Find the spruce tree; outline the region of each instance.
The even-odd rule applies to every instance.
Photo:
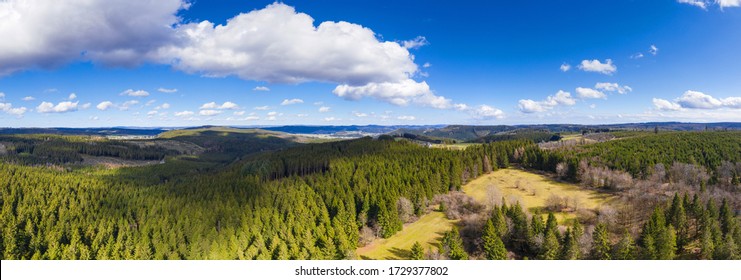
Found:
[[[600,260],[611,260],[611,245],[609,239],[609,234],[606,225],[603,223],[599,223],[595,228],[593,234],[593,240],[591,254],[593,259]]]
[[[502,241],[499,233],[493,223],[492,220],[488,220],[486,225],[485,225],[482,237],[484,253],[487,259],[492,260],[505,260],[507,256],[507,251]]]
[[[626,231],[621,239],[615,247],[614,254],[613,252],[614,259],[619,260],[631,260],[635,259],[635,244],[632,236],[626,229]]]
[[[419,242],[415,242],[411,248],[411,252],[410,257],[411,260],[420,260],[424,259],[424,250]]]

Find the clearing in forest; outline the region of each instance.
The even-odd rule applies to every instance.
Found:
[[[398,259],[409,259],[410,249],[415,242],[418,240],[426,252],[429,247],[436,248],[445,231],[447,231],[454,225],[455,221],[447,219],[443,212],[434,211],[420,217],[420,219],[404,226],[403,230],[386,239],[377,239],[368,245],[357,249],[356,251],[358,258],[363,259],[389,260]]]
[[[573,184],[558,182],[546,176],[511,168],[498,170],[480,177],[463,186],[463,191],[478,201],[485,204],[499,203],[503,197],[509,205],[518,201],[528,210],[532,213],[547,213],[546,207],[558,205],[563,211],[554,213],[560,222],[576,217],[576,209],[596,209],[612,200],[612,195],[582,188]]]

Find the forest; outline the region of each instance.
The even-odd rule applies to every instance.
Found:
[[[321,143],[299,143],[283,136],[207,129],[200,131],[176,131],[164,136],[169,141],[182,141],[205,147],[201,154],[188,154],[155,145],[147,148],[124,141],[95,140],[79,136],[14,135],[0,139],[6,151],[0,160],[0,182],[2,201],[0,247],[4,259],[354,259],[356,248],[372,239],[389,237],[401,230],[404,224],[430,211],[442,211],[451,216],[475,212],[477,219],[466,219],[444,235],[437,249],[414,245],[411,258],[448,259],[738,259],[741,254],[741,229],[738,218],[741,165],[741,134],[737,132],[677,132],[645,133],[598,143],[543,150],[530,139],[510,140],[473,145],[461,150],[429,148],[414,141],[387,136]],[[462,185],[484,174],[507,166],[547,172],[556,178],[619,195],[623,207],[558,224],[552,213],[532,214],[518,204],[503,202],[490,206],[478,205],[459,192]],[[112,168],[76,165],[80,155],[166,159],[162,165]]]

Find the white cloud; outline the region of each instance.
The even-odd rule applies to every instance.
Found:
[[[254,88],[253,87],[253,91],[269,91],[271,90],[267,87],[263,86],[258,86]]]
[[[79,107],[84,110],[90,108],[92,104],[88,102],[89,103],[84,103],[84,104]]]
[[[27,111],[28,109],[25,107],[13,107],[11,103],[0,103],[0,111],[2,111],[8,114],[13,115],[19,118],[23,116]]]
[[[718,3],[720,7],[737,7],[741,6],[741,0],[716,0],[716,3]]]
[[[284,99],[281,103],[281,105],[285,106],[286,105],[291,105],[303,103],[305,102],[301,99]]]
[[[684,108],[697,109],[713,109],[721,107],[723,104],[723,102],[709,95],[696,91],[688,90],[680,97],[675,101]]]
[[[424,36],[417,36],[417,37],[411,40],[407,40],[403,41],[401,45],[406,49],[417,49],[421,47],[430,44]]]
[[[285,83],[297,83],[309,81],[324,81],[358,86],[373,82],[399,81],[407,78],[419,70],[408,50],[395,42],[380,42],[374,32],[368,28],[348,22],[323,22],[316,26],[312,17],[303,13],[297,13],[294,8],[281,3],[274,3],[262,9],[240,14],[228,20],[226,25],[217,25],[208,21],[184,24],[177,27],[176,33],[179,43],[159,49],[160,61],[173,64],[176,69],[191,73],[202,73],[209,76],[222,76],[235,75],[243,79]]]
[[[229,110],[233,110],[241,108],[235,103],[228,101],[220,105],[215,102],[211,102],[203,104],[199,109],[214,109]]]
[[[466,104],[465,104],[459,103],[461,104],[454,104],[453,107],[456,110],[460,111],[464,111],[469,109],[469,106]]]
[[[318,111],[318,112],[323,113],[329,112],[331,108],[329,107],[323,106],[319,108]]]
[[[178,91],[178,89],[174,88],[170,89],[166,88],[158,88],[158,91],[164,93],[174,93]]]
[[[252,109],[259,110],[268,110],[271,108],[268,106],[261,106],[259,107],[255,107]]]
[[[20,117],[21,117],[27,112],[27,108],[25,107],[14,107],[16,108],[11,108],[6,111],[6,113]]]
[[[190,111],[183,111],[179,112],[176,112],[174,115],[178,117],[190,116],[194,115],[194,112]]]
[[[521,112],[526,113],[530,113],[543,112],[552,109],[552,108],[560,105],[569,106],[575,105],[576,100],[572,98],[571,93],[560,90],[554,95],[548,96],[545,100],[541,101],[536,101],[528,99],[519,100],[518,106]]]
[[[75,61],[89,61],[111,65],[135,65],[145,61],[171,65],[174,69],[211,77],[236,76],[242,79],[293,84],[312,81],[326,82],[338,84],[335,94],[361,90],[365,87],[375,87],[379,90],[367,91],[365,95],[396,104],[409,102],[438,108],[450,107],[449,100],[434,95],[425,82],[411,80],[420,70],[409,50],[427,44],[423,36],[406,42],[383,41],[369,28],[343,21],[315,23],[311,16],[297,12],[293,7],[277,2],[260,9],[237,15],[220,25],[207,21],[183,23],[177,13],[188,6],[190,1],[178,0],[147,1],[101,0],[50,1],[42,4],[35,1],[9,0],[0,4],[0,14],[8,15],[0,24],[0,38],[16,38],[0,43],[0,75],[31,68],[53,68]],[[133,96],[144,96],[144,91],[132,91]],[[407,95],[412,87],[417,94],[413,97]]]
[[[159,106],[155,107],[155,110],[159,110],[163,109],[165,110],[170,108],[172,106],[168,103],[164,103]]]
[[[4,100],[5,96],[5,93],[4,92],[0,92],[0,100]]]
[[[122,105],[121,104],[118,108],[121,110],[127,110],[132,106],[139,104],[140,102],[136,100],[125,101]]]
[[[650,53],[655,56],[656,55],[657,55],[659,50],[655,45],[651,45],[649,50],[649,54]]]
[[[602,92],[594,89],[588,88],[577,87],[576,89],[577,95],[579,98],[586,99],[606,99],[606,95]]]
[[[723,106],[736,109],[741,109],[741,97],[731,97],[723,99],[722,100]]]
[[[678,111],[682,109],[682,108],[679,104],[671,102],[664,99],[654,98],[653,97],[652,102],[654,105],[658,110],[667,111]]]
[[[727,7],[737,7],[741,6],[741,0],[716,0],[712,1],[708,0],[677,0],[677,2],[691,5],[699,7],[703,9],[707,9],[707,6],[714,4],[717,4],[721,9]]]
[[[533,100],[527,99],[523,99],[525,100],[519,100],[518,105],[519,108],[521,112],[526,113],[544,112],[546,109],[540,103]]]
[[[149,93],[148,92],[143,90],[138,90],[128,89],[123,92],[119,94],[123,96],[140,97],[144,97],[149,96]]]
[[[400,116],[396,118],[399,120],[408,121],[412,121],[416,119],[416,117],[414,116]]]
[[[400,82],[371,83],[361,86],[339,85],[333,91],[334,94],[348,100],[357,100],[366,97],[371,97],[400,106],[405,106],[411,103],[441,109],[447,109],[453,106],[451,100],[434,94],[426,82],[417,82],[411,79],[406,79]]]
[[[97,109],[105,111],[106,110],[112,107],[116,107],[115,106],[111,101],[104,101],[100,103],[96,106]]]
[[[566,72],[570,70],[571,69],[571,65],[567,64],[568,63],[564,63],[560,66],[560,70],[563,72]]]
[[[608,75],[610,75],[616,71],[617,71],[617,67],[613,63],[611,59],[606,59],[604,64],[596,59],[594,60],[583,60],[578,67],[580,69],[587,72],[596,72]]]
[[[21,99],[24,101],[31,101],[35,100],[35,98],[31,96],[27,96]]]
[[[328,118],[324,118],[324,121],[329,122],[338,121],[342,120],[334,117],[326,117]]]
[[[158,114],[158,111],[154,110],[152,110],[147,113],[148,116],[152,116]]]
[[[68,97],[68,100],[73,100],[77,98],[77,95],[75,93],[71,93]]]
[[[363,117],[367,117],[368,115],[368,114],[360,112],[354,112],[353,114],[354,116],[362,118]]]
[[[639,52],[640,53],[636,53],[636,54],[630,56],[631,59],[639,59],[644,57],[644,54]]]
[[[151,106],[153,104],[157,102],[157,101],[153,99],[154,100],[150,100],[145,103],[145,107]]]
[[[90,120],[96,121],[100,119],[99,118],[98,116],[90,116],[89,119]]]
[[[237,111],[233,113],[233,115],[238,116],[242,116],[247,112],[243,111]]]
[[[199,115],[204,116],[212,116],[217,115],[222,113],[222,111],[216,110],[200,110],[199,113]]]
[[[428,62],[425,63],[421,66],[424,68],[428,68],[432,67],[432,64]]]
[[[621,86],[617,83],[597,83],[595,86],[596,89],[605,91],[610,92],[616,92],[620,94],[625,94],[632,91],[632,88],[629,86]]]
[[[683,3],[699,7],[703,9],[706,9],[706,4],[707,4],[705,0],[677,0],[677,2],[682,3]]]
[[[38,106],[36,107],[36,111],[40,113],[61,113],[72,112],[77,111],[79,102],[64,101],[66,102],[61,102],[56,105],[50,102],[43,102]]]
[[[77,0],[71,1],[9,0],[0,2],[0,38],[13,38],[13,40],[3,40],[0,44],[0,75],[31,68],[54,68],[70,62],[90,60],[108,65],[130,66],[138,64],[152,55],[155,49],[175,41],[172,26],[179,21],[177,11],[187,6],[183,0],[140,1],[118,0]]]
[[[251,120],[259,120],[260,118],[256,116],[247,116],[249,117],[245,117],[244,120],[250,121]]]
[[[499,109],[486,105],[481,105],[476,108],[477,109],[472,110],[472,112],[475,118],[482,119],[501,119],[505,116],[504,112]]]

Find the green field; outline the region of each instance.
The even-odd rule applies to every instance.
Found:
[[[540,213],[546,205],[546,200],[553,195],[566,198],[572,202],[575,200],[578,209],[596,209],[613,199],[611,195],[581,188],[575,185],[555,181],[543,175],[537,174],[516,169],[509,168],[499,170],[478,178],[463,186],[463,191],[484,204],[501,201],[502,196],[509,203],[519,202],[532,213]],[[556,217],[561,221],[576,217],[573,211],[556,213]]]
[[[404,226],[403,230],[387,239],[378,239],[366,246],[357,249],[356,251],[358,258],[363,259],[391,260],[394,259],[409,259],[410,249],[415,242],[419,241],[426,250],[430,247],[436,248],[444,232],[448,230],[455,224],[455,220],[450,220],[445,217],[444,213],[435,211],[422,216],[418,221]]]

